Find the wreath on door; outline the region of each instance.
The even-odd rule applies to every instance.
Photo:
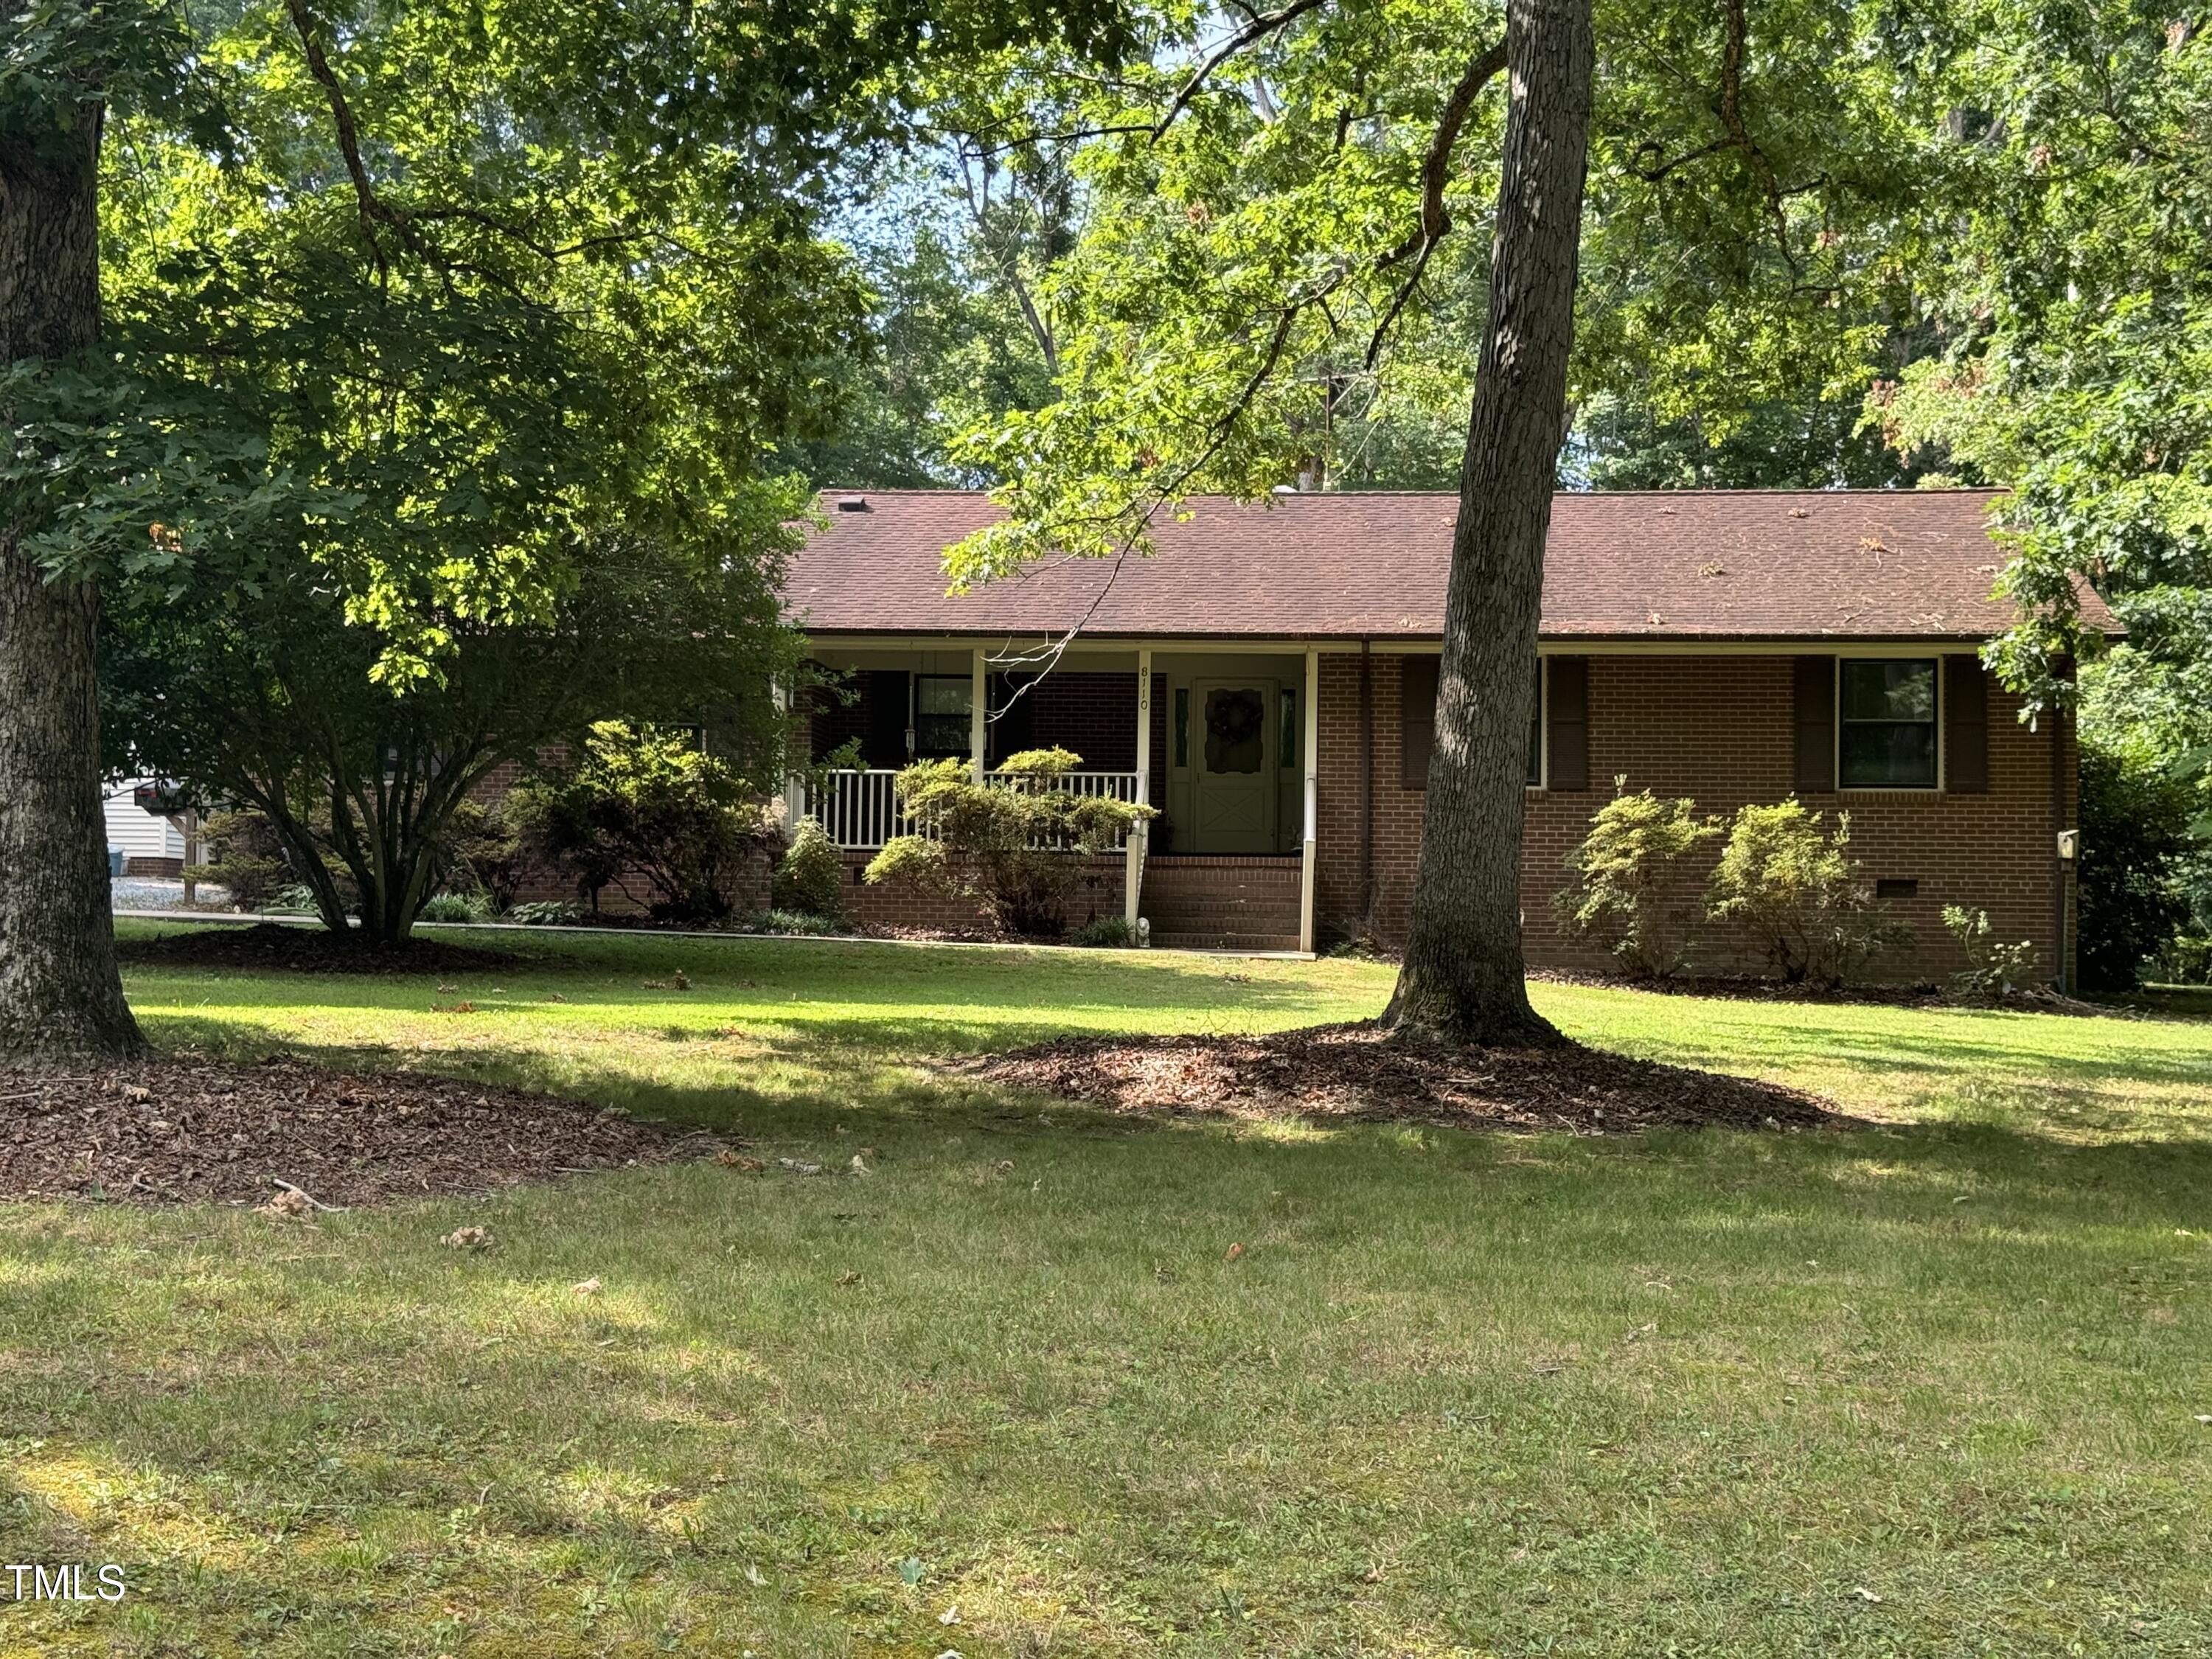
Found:
[[[1206,719],[1208,735],[1228,745],[1242,744],[1260,736],[1264,714],[1259,699],[1245,696],[1218,695],[1209,699]]]

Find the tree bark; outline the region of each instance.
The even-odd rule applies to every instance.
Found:
[[[101,801],[95,658],[98,592],[88,580],[48,581],[21,546],[29,524],[21,504],[0,501],[0,1057],[125,1056],[145,1046],[122,993],[115,955]],[[61,358],[94,345],[100,331],[96,180],[102,112],[90,100],[55,106],[48,122],[26,121],[0,129],[0,362]]]
[[[1565,420],[1594,65],[1591,0],[1509,0],[1507,27],[1509,95],[1486,324],[1470,420],[1448,590],[1435,730],[1411,923],[1402,969],[1383,1024],[1463,1043],[1514,1047],[1563,1041],[1526,997],[1520,886],[1527,737],[1530,726],[1544,551]]]

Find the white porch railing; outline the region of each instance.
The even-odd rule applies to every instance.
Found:
[[[830,771],[818,788],[805,780],[794,780],[796,817],[815,816],[834,844],[842,848],[862,850],[878,848],[892,837],[917,832],[900,808],[895,789],[895,769]],[[990,773],[986,780],[989,787],[1062,791],[1085,797],[1103,797],[1135,803],[1139,774],[1133,772],[1076,772],[1049,778],[1024,774]]]

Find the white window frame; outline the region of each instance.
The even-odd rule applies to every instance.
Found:
[[[971,674],[917,670],[908,673],[908,721],[910,759],[966,757],[969,754],[969,742],[973,716],[973,684]],[[921,708],[920,685],[926,680],[956,682],[969,693],[970,707],[961,714],[963,724],[960,750],[940,756],[925,756],[919,747],[923,712]],[[931,714],[932,719],[950,719],[948,715]]]
[[[1837,792],[1841,794],[1923,797],[1947,793],[1946,696],[1943,653],[1939,650],[1917,650],[1893,646],[1840,649],[1834,655],[1832,686],[1832,768]],[[1935,776],[1929,785],[1904,784],[1846,785],[1842,775],[1842,671],[1845,660],[1868,661],[1930,662],[1934,669]]]

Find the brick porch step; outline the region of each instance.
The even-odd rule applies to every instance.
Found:
[[[1295,951],[1297,947],[1302,872],[1297,857],[1237,858],[1201,855],[1170,856],[1152,859],[1146,862],[1139,910],[1151,924],[1152,943],[1161,948],[1237,951]]]
[[[1204,951],[1296,952],[1299,943],[1297,934],[1219,933],[1208,932],[1164,933],[1156,927],[1151,938],[1154,948]]]

